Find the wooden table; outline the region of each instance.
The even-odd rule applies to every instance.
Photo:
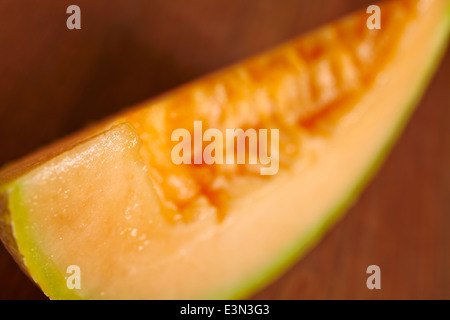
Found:
[[[40,146],[118,110],[141,101],[215,69],[263,50],[358,8],[364,8],[373,2],[357,0],[328,0],[304,1],[294,0],[144,1],[55,1],[51,0],[31,1],[1,0],[0,6],[0,165],[26,154]],[[411,122],[380,172],[367,188],[359,201],[316,247],[279,279],[257,294],[256,299],[450,299],[450,57],[448,53]],[[41,299],[46,298],[19,269],[4,248],[0,245],[0,299]],[[66,8],[71,4],[80,5],[82,15],[82,30],[70,31],[66,28]],[[381,290],[368,290],[366,286],[366,267],[373,264],[381,267]]]

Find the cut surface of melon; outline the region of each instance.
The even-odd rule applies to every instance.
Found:
[[[3,241],[21,266],[50,298],[115,299],[183,299],[244,297],[277,275],[313,244],[353,201],[377,168],[407,120],[438,63],[446,44],[450,22],[450,6],[447,0],[389,1],[380,5],[383,19],[381,30],[367,30],[365,12],[357,13],[263,54],[189,84],[124,113],[80,134],[71,143],[65,142],[17,164],[5,168],[0,175],[0,223]],[[232,129],[273,128],[280,131],[279,173],[269,177],[259,175],[259,165],[175,165],[171,158],[171,150],[177,142],[171,141],[171,133],[179,127],[192,131],[194,121],[202,121],[204,128]],[[68,289],[66,269],[72,265],[79,266],[81,273],[81,289]]]

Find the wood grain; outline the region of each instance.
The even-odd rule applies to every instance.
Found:
[[[27,154],[35,149],[103,117],[213,70],[252,55],[356,9],[366,7],[373,2],[356,0],[336,1],[261,0],[129,1],[61,1],[1,0],[0,5],[0,165]],[[406,130],[376,177],[367,188],[359,201],[319,244],[285,274],[252,298],[258,299],[450,299],[450,201],[450,96],[448,92],[450,76],[450,53],[445,58]],[[20,270],[4,248],[0,245],[0,299],[45,299],[44,295]],[[79,5],[82,12],[82,30],[70,31],[66,28],[66,7],[71,4]],[[381,266],[381,290],[368,290],[366,286],[366,267],[372,264]]]

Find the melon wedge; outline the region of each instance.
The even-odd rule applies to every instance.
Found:
[[[366,26],[368,14],[363,10],[264,53],[200,79],[88,128],[3,168],[0,174],[0,232],[2,241],[23,270],[51,299],[172,299],[239,298],[247,296],[279,275],[313,245],[353,202],[384,159],[420,98],[447,45],[450,22],[450,0],[401,0],[381,3],[382,29],[369,30]],[[193,133],[193,121],[202,121],[203,129],[214,128],[224,131],[229,128],[279,129],[279,173],[269,176],[260,175],[260,165],[174,164],[170,153],[177,142],[171,141],[171,133],[178,128],[184,128]],[[79,288],[68,286],[68,266],[79,266]],[[193,154],[204,150],[192,149]]]

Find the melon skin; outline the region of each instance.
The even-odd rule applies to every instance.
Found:
[[[358,174],[357,179],[351,181],[347,187],[339,196],[339,201],[335,202],[319,220],[309,226],[308,230],[294,236],[289,245],[280,250],[273,253],[269,262],[259,268],[250,276],[246,274],[244,279],[230,283],[228,287],[220,286],[215,292],[210,290],[204,295],[193,295],[194,298],[241,298],[247,296],[280,274],[302,254],[321,238],[323,234],[345,211],[354,201],[361,192],[363,188],[379,167],[401,132],[438,64],[447,43],[450,17],[448,1],[445,12],[434,29],[426,62],[418,71],[416,78],[409,86],[410,93],[406,99],[402,99],[402,112],[384,132],[385,137],[382,144],[377,144],[369,161],[365,162],[364,167]],[[29,237],[25,229],[31,224],[27,219],[29,207],[24,206],[24,197],[22,193],[24,176],[23,168],[19,170],[7,168],[2,177],[5,182],[1,188],[2,198],[2,206],[0,223],[3,241],[18,263],[41,287],[46,294],[55,299],[92,298],[102,298],[100,294],[84,295],[78,295],[76,291],[68,290],[65,285],[64,275],[60,267],[55,266],[47,256],[35,248],[35,239]],[[69,149],[66,144],[60,151],[54,152],[50,158],[64,155],[67,151],[82,145],[104,130],[107,126],[100,126],[76,138]],[[36,157],[43,160],[24,160],[30,164],[20,166],[34,170],[49,162],[47,157]],[[136,296],[117,296],[122,299]],[[179,296],[175,293],[171,296],[176,298],[185,296]],[[159,296],[150,296],[151,299]]]

